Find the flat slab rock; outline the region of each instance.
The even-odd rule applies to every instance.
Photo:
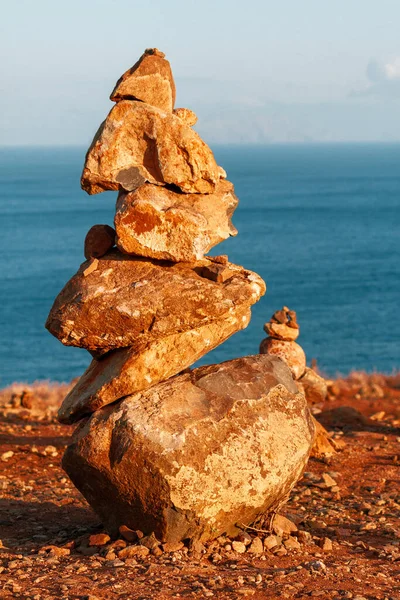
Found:
[[[148,533],[154,532],[157,538],[165,542],[173,542],[190,538],[211,539],[223,533],[234,534],[237,530],[236,524],[249,524],[260,514],[267,512],[281,503],[300,476],[306,464],[314,440],[314,428],[304,395],[298,392],[288,367],[276,357],[256,355],[196,369],[154,386],[145,392],[136,394],[96,412],[79,426],[63,458],[63,467],[112,534],[122,525]]]
[[[237,231],[231,222],[231,217],[238,203],[232,183],[221,179],[212,194],[187,194],[177,193],[164,187],[147,184],[130,193],[120,193],[116,204],[115,225],[117,233],[117,246],[122,252],[160,259],[176,261],[193,261],[202,259],[212,247],[231,236],[237,235]]]
[[[130,100],[122,100],[114,106],[96,134],[87,154],[81,181],[82,188],[92,195],[106,190],[123,189],[130,192],[146,181],[160,185],[171,184],[176,186],[186,193],[212,193],[220,178],[220,173],[212,152],[198,134],[189,127],[183,119],[169,112],[165,112],[149,104]]]
[[[299,328],[294,328],[287,325],[273,322],[268,322],[264,324],[264,329],[268,336],[279,340],[288,341],[295,341],[298,337],[300,332]]]
[[[58,414],[59,422],[72,423],[106,405],[123,397],[148,388],[175,375],[190,366],[200,358],[226,340],[230,336],[248,325],[251,315],[250,309],[246,309],[244,313],[238,310],[227,316],[214,322],[182,333],[172,334],[153,342],[141,350],[129,348],[112,351],[100,360],[94,359],[86,371],[64,400]]]
[[[57,297],[46,322],[47,329],[65,345],[82,347],[92,352],[97,356],[114,349],[130,347],[139,350],[151,342],[169,335],[184,332],[219,320],[243,311],[255,303],[265,292],[265,284],[259,275],[231,263],[220,265],[207,259],[193,263],[171,263],[129,256],[113,250],[97,260],[93,269],[88,261],[82,264],[79,270],[66,285]]]
[[[126,98],[130,99],[134,98],[157,107],[162,110],[171,112],[174,107],[176,92],[174,80],[169,62],[165,59],[165,55],[156,48],[147,49],[137,62],[130,69],[124,73],[118,81],[110,97],[111,100],[116,101]]]

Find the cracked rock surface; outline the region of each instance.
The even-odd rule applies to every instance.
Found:
[[[77,346],[101,354],[117,348],[130,347],[140,349],[147,343],[174,333],[184,332],[229,316],[254,304],[265,293],[265,284],[258,275],[239,266],[228,263],[230,277],[222,283],[208,278],[207,268],[216,264],[207,259],[193,263],[170,263],[125,255],[114,249],[98,260],[96,268],[85,275],[89,263],[85,262],[59,294],[50,312],[46,325],[50,332],[66,345]]]
[[[304,395],[299,393],[288,368],[280,359],[257,355],[199,368],[173,378],[97,411],[79,426],[64,456],[63,465],[72,480],[101,518],[110,532],[117,532],[121,525],[155,534],[162,542],[176,542],[190,538],[212,539],[223,533],[237,532],[237,524],[251,522],[259,515],[280,504],[299,478],[306,464],[314,438],[314,428]]]
[[[114,106],[96,134],[87,154],[81,181],[82,188],[90,194],[94,194],[107,190],[116,190],[121,188],[130,191],[136,189],[140,183],[147,181],[157,185],[173,184],[186,193],[212,193],[220,178],[218,167],[211,150],[199,136],[184,120],[173,114],[164,112],[158,108],[145,103],[129,100],[122,100]]]
[[[102,407],[130,394],[146,389],[179,373],[238,331],[248,326],[251,314],[249,308],[242,312],[238,310],[227,316],[212,323],[181,333],[172,334],[155,341],[140,350],[136,350],[131,347],[113,351],[100,360],[93,359],[90,365],[75,386],[65,398],[58,414],[60,422],[72,423]]]
[[[217,185],[214,192],[209,194],[184,194],[175,192],[164,187],[159,187],[149,184],[145,184],[132,193],[120,193],[116,204],[115,225],[117,236],[117,245],[120,250],[126,253],[173,261],[193,261],[201,259],[210,249],[230,236],[237,236],[237,231],[231,222],[231,217],[238,204],[231,182],[221,179]]]

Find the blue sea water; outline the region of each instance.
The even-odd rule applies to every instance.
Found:
[[[309,359],[316,358],[321,369],[328,374],[346,373],[353,369],[377,370],[387,372],[400,368],[400,145],[372,145],[295,145],[260,147],[218,147],[214,149],[217,160],[226,170],[241,201],[233,219],[240,234],[215,248],[213,254],[227,253],[232,261],[258,272],[267,282],[267,295],[253,308],[253,317],[248,329],[235,335],[201,361],[206,364],[257,352],[263,335],[263,324],[273,312],[284,304],[297,311],[301,329],[300,341]],[[14,381],[31,382],[42,379],[66,381],[82,373],[91,358],[84,350],[64,347],[43,328],[54,298],[83,260],[83,240],[88,229],[95,223],[113,223],[115,193],[105,193],[90,197],[80,190],[79,181],[84,155],[84,148],[22,149],[2,148],[0,152],[0,307],[0,388]]]

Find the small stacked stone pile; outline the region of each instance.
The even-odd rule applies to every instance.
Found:
[[[98,131],[87,154],[81,184],[89,194],[118,189],[114,229],[106,225],[95,225],[85,238],[85,262],[56,298],[45,327],[64,344],[87,349],[94,356],[91,364],[64,401],[58,415],[62,423],[81,422],[63,459],[64,469],[113,534],[122,526],[155,534],[162,542],[199,537],[206,539],[237,530],[238,523],[245,524],[280,503],[302,473],[312,445],[314,429],[303,395],[299,393],[285,364],[274,357],[257,355],[187,371],[190,365],[250,322],[250,308],[265,292],[265,284],[257,274],[229,262],[227,256],[204,256],[213,246],[237,232],[230,220],[238,201],[223,169],[217,165],[212,152],[192,128],[197,119],[190,109],[174,109],[175,87],[169,62],[158,49],[150,49],[120,79],[110,97],[116,103]]]
[[[304,351],[295,341],[298,337],[300,333],[295,311],[290,310],[285,306],[280,310],[276,311],[272,316],[269,322],[265,323],[264,328],[269,337],[263,340],[260,345],[260,353],[278,356],[287,363],[291,370],[294,379],[299,379],[304,373],[306,366],[306,359]]]
[[[269,335],[260,343],[260,353],[279,357],[288,365],[294,378],[306,396],[309,404],[316,404],[324,401],[327,394],[327,385],[324,379],[314,370],[306,366],[306,356],[303,349],[296,341],[300,333],[300,329],[297,319],[296,312],[285,306],[280,310],[276,310],[269,321],[264,324],[264,331]]]
[[[272,316],[269,322],[265,323],[264,329],[268,336],[260,343],[260,353],[279,357],[288,365],[299,390],[304,394],[309,405],[322,405],[327,397],[327,382],[315,370],[306,366],[306,356],[303,349],[296,341],[300,333],[296,312],[285,306],[280,310],[276,311]],[[312,451],[312,455],[319,458],[327,458],[333,455],[338,447],[325,429],[317,420],[313,418],[316,429],[316,437]]]

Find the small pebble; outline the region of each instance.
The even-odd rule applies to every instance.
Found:
[[[258,537],[255,537],[252,542],[247,551],[252,554],[259,555],[263,554],[264,549],[262,540]]]
[[[322,540],[321,547],[324,552],[329,552],[333,550],[333,546],[332,542],[329,538],[325,537]]]
[[[244,543],[242,542],[237,541],[233,541],[232,544],[232,549],[236,552],[241,554],[246,552],[246,547]]]
[[[90,536],[89,539],[89,546],[102,546],[108,543],[111,539],[109,535],[104,533],[98,533],[100,534],[95,534]]]
[[[5,462],[7,462],[10,458],[14,456],[14,452],[10,450],[5,452],[1,455],[1,460]]]
[[[318,560],[317,561],[313,561],[308,564],[308,567],[316,571],[324,571],[326,570],[326,566],[322,561]]]

